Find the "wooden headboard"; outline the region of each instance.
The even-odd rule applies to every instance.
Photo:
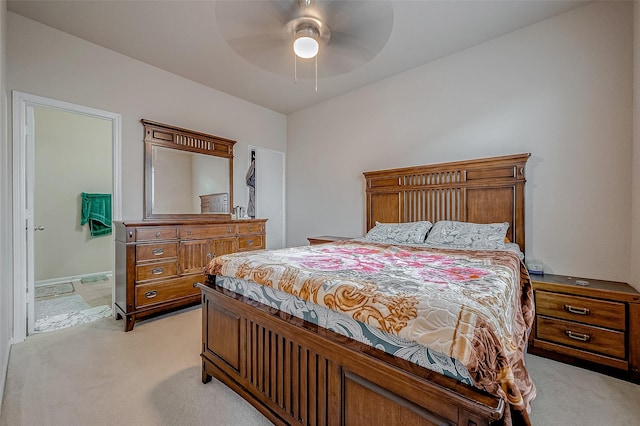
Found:
[[[366,181],[366,221],[367,231],[375,226],[376,221],[388,223],[400,223],[427,220],[433,223],[440,220],[450,220],[479,223],[509,222],[510,226],[507,235],[510,241],[517,243],[524,254],[525,246],[524,205],[525,166],[530,153],[420,166],[368,172],[364,173]]]

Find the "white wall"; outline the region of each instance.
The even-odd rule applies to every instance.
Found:
[[[34,280],[38,281],[112,271],[113,234],[91,238],[88,225],[81,227],[81,192],[112,194],[112,136],[111,121],[47,107],[34,107],[35,135],[34,225],[45,226],[44,231],[34,232]]]
[[[122,193],[123,219],[140,220],[143,213],[143,129],[139,119],[144,118],[239,141],[234,147],[234,204],[247,206],[247,194],[244,177],[248,163],[248,144],[256,145],[281,151],[286,151],[286,116],[201,85],[46,26],[13,13],[8,12],[7,77],[7,88],[122,114]]]
[[[308,235],[333,235],[360,236],[364,234],[364,171],[527,152],[533,153],[527,167],[526,212],[526,255],[544,262],[547,272],[625,281],[630,279],[632,104],[632,23],[630,2],[593,3],[586,6],[409,71],[288,116],[287,185],[287,219],[288,245],[305,244]]]
[[[3,396],[13,323],[13,282],[12,278],[13,272],[11,250],[12,232],[11,181],[11,152],[9,140],[8,121],[8,101],[6,79],[6,0],[0,0],[0,402]]]

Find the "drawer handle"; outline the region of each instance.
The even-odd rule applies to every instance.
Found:
[[[157,248],[152,250],[152,254],[155,256],[158,256],[164,254],[164,249],[161,249]]]
[[[148,299],[151,299],[157,296],[157,291],[155,290],[151,291],[149,291],[145,293],[145,297]]]
[[[163,272],[163,268],[153,268],[152,270],[152,274],[157,275],[162,274]]]
[[[227,229],[227,233],[231,233],[231,229],[229,226]]]
[[[246,243],[249,245],[253,245],[253,239],[248,239],[250,240],[246,240]]]
[[[208,252],[210,253],[207,253],[206,257],[208,258],[206,259],[211,259],[212,257],[212,253]]]
[[[249,227],[248,230],[248,232],[252,232],[253,231],[253,227]]]
[[[161,236],[161,232],[156,232],[155,236],[159,238]]]
[[[565,304],[564,307],[565,310],[571,313],[582,315],[588,315],[591,311],[587,308],[577,308],[570,305]]]
[[[585,342],[589,342],[590,340],[590,335],[587,334],[575,333],[570,330],[566,330],[565,332],[569,338],[580,341]]]

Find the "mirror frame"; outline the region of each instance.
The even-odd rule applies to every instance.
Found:
[[[141,121],[144,127],[144,141],[145,145],[144,158],[144,204],[143,208],[144,214],[143,220],[176,219],[221,219],[230,220],[233,203],[233,147],[236,141],[148,120],[142,119]],[[227,158],[229,162],[229,213],[205,213],[183,214],[154,214],[152,210],[152,150],[153,146],[157,146],[218,157]]]

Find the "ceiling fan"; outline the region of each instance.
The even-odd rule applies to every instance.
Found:
[[[216,3],[216,21],[224,38],[232,49],[249,62],[263,69],[286,76],[294,74],[296,81],[298,75],[304,78],[311,77],[315,67],[316,89],[318,76],[330,77],[346,73],[372,60],[384,47],[391,33],[393,25],[393,10],[390,0],[261,0],[254,1],[221,0]]]

